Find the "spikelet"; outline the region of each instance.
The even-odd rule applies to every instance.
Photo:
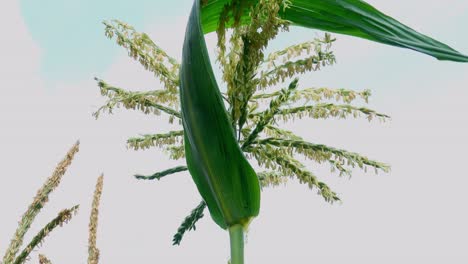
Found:
[[[288,101],[289,97],[293,91],[297,88],[298,83],[298,79],[294,79],[290,84],[287,89],[283,89],[279,95],[274,99],[270,102],[270,106],[267,110],[263,112],[255,128],[245,140],[242,145],[242,149],[247,148],[257,137],[263,130],[273,120],[275,115],[279,112],[281,106]]]
[[[41,244],[45,237],[49,235],[49,233],[57,227],[69,222],[71,219],[77,212],[79,205],[77,205],[69,209],[62,210],[58,215],[58,216],[51,221],[47,224],[35,235],[31,241],[23,250],[13,262],[3,262],[6,264],[12,263],[13,264],[21,264],[25,262],[29,255],[37,246]]]
[[[50,260],[44,255],[43,254],[39,254],[39,263],[42,264],[52,264]]]
[[[173,245],[180,245],[180,243],[183,237],[186,232],[192,230],[196,230],[196,225],[195,225],[204,215],[203,213],[206,207],[206,204],[203,200],[198,206],[191,211],[190,215],[187,216],[182,223],[178,229],[176,234],[173,237]]]
[[[302,138],[301,137],[296,135],[291,131],[284,129],[279,128],[271,125],[267,125],[264,130],[265,135],[269,136],[270,137],[281,138],[285,139],[298,140],[302,140]]]
[[[159,148],[176,144],[183,144],[183,130],[179,130],[177,131],[171,131],[167,133],[163,134],[144,135],[138,138],[131,138],[127,140],[127,146],[135,150],[143,149],[147,149],[153,147],[159,147]]]
[[[333,65],[336,61],[334,54],[329,50],[334,39],[327,33],[323,39],[315,39],[315,40],[291,46],[283,50],[276,52],[270,54],[266,60],[262,62],[262,66],[260,72],[259,84],[260,88],[265,88],[269,86],[273,86],[281,82],[284,82],[287,78],[291,78],[296,75],[318,70],[322,67],[329,65]],[[291,59],[302,55],[307,52],[307,57],[293,61]],[[279,60],[281,60],[280,65],[277,65]],[[308,54],[313,51],[312,55]]]
[[[262,188],[279,186],[284,184],[287,182],[287,178],[285,174],[281,172],[271,171],[263,171],[261,172],[257,172],[257,176],[259,177],[260,183]]]
[[[102,95],[108,97],[108,100],[105,105],[101,106],[93,115],[96,119],[104,112],[112,113],[115,108],[123,107],[127,109],[138,110],[146,114],[150,114],[160,115],[162,111],[170,116],[170,124],[174,118],[180,119],[180,113],[176,110],[168,106],[163,105],[163,103],[167,103],[169,105],[177,105],[179,100],[178,96],[170,92],[163,90],[159,90],[147,92],[130,92],[117,87],[111,86],[101,79],[95,78],[98,83]]]
[[[99,255],[100,253],[97,247],[97,233],[98,223],[99,207],[103,186],[103,175],[101,174],[97,181],[94,194],[93,196],[92,209],[90,217],[89,226],[88,251],[88,264],[98,264],[99,260]]]
[[[292,140],[282,139],[268,138],[253,142],[262,145],[268,145],[285,148],[290,152],[287,153],[291,156],[293,152],[299,154],[300,154],[309,159],[321,163],[325,161],[329,161],[333,168],[339,170],[341,175],[347,174],[347,175],[351,176],[350,171],[344,168],[343,166],[358,167],[366,171],[369,168],[373,168],[377,171],[390,172],[390,166],[384,163],[372,160],[357,153],[331,147],[321,144],[316,144],[300,140]]]
[[[371,94],[370,90],[357,91],[346,89],[334,89],[323,87],[319,88],[308,88],[304,89],[296,90],[292,93],[290,97],[289,102],[296,102],[301,100],[306,103],[313,102],[317,103],[326,100],[333,100],[337,102],[351,103],[358,98],[363,99],[367,104],[369,98]],[[259,93],[255,94],[252,98],[254,103],[255,101],[261,99],[267,99],[279,95],[279,91],[271,93]]]
[[[185,148],[182,142],[182,145],[178,146],[169,146],[164,149],[164,153],[168,154],[170,159],[174,160],[178,160],[184,158],[185,158]]]
[[[176,173],[184,171],[186,171],[189,169],[185,166],[178,166],[173,168],[172,168],[164,170],[164,171],[154,173],[154,174],[148,176],[140,175],[138,174],[134,175],[136,179],[151,180],[155,180],[153,179],[159,180],[163,177]]]
[[[321,119],[336,118],[345,119],[349,117],[357,118],[363,115],[369,122],[376,118],[383,122],[391,118],[389,116],[364,107],[357,107],[350,105],[337,105],[329,103],[322,103],[320,104],[310,105],[280,109],[275,115],[275,120],[280,120],[284,122],[290,121],[296,118],[301,119],[305,117],[316,119]],[[262,112],[258,114],[249,115],[249,118],[254,118],[255,115],[261,116]]]
[[[306,169],[304,165],[290,155],[287,150],[266,145],[262,145],[260,146],[252,147],[252,146],[246,149],[250,156],[256,159],[260,166],[273,170],[278,170],[282,173],[298,179],[300,183],[305,184],[311,189],[317,189],[319,194],[328,202],[332,203],[340,200],[336,193],[331,190],[325,183],[319,181],[314,174]]]
[[[153,42],[147,34],[137,32],[134,28],[123,22],[116,20],[102,22],[105,26],[105,33],[108,38],[113,38],[115,35],[117,44],[127,49],[129,56],[137,60],[148,70],[154,73],[156,77],[158,77],[164,85],[166,89],[177,94],[178,81],[178,73],[180,65],[175,59],[169,56],[166,52]]]

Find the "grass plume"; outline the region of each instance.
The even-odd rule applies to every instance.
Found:
[[[47,224],[38,232],[27,246],[23,250],[14,261],[13,264],[19,264],[24,263],[27,258],[33,249],[35,249],[44,239],[50,232],[58,226],[61,226],[71,220],[73,216],[77,211],[80,205],[76,205],[71,208],[63,210],[52,220]],[[11,262],[5,262],[6,264]]]
[[[24,237],[35,218],[43,207],[47,202],[49,198],[49,194],[59,185],[63,176],[70,165],[75,155],[79,150],[79,141],[77,141],[67,153],[65,157],[57,166],[52,174],[38,191],[33,201],[23,215],[18,225],[18,227],[3,258],[3,264],[8,264],[13,263],[15,257],[23,243]]]
[[[96,245],[97,243],[97,233],[98,221],[99,209],[100,199],[102,194],[103,184],[103,175],[101,174],[97,181],[93,198],[91,215],[90,216],[89,228],[88,249],[88,264],[97,264],[99,261],[99,256],[100,252]]]

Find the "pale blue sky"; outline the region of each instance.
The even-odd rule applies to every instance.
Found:
[[[128,1],[122,0],[115,1],[109,0],[96,1],[92,0],[69,1],[53,0],[36,1],[32,0],[20,0],[22,13],[31,35],[44,52],[41,65],[42,74],[49,80],[78,80],[101,74],[112,62],[120,48],[104,36],[101,21],[115,18],[126,22],[140,30],[147,28],[151,25],[163,23],[170,17],[179,17],[183,21],[191,6],[192,0],[169,1],[139,0]],[[400,9],[396,12],[389,7],[387,12],[396,18],[435,38],[452,46],[462,52],[468,53],[468,49],[462,50],[468,46],[468,34],[456,34],[468,21],[468,11],[461,1],[453,1],[452,4],[444,5],[427,11],[421,10],[421,14],[414,18],[412,11],[419,7],[413,3],[408,3],[405,9]],[[306,39],[314,36],[312,30],[295,29],[289,34],[288,39]],[[418,24],[427,19],[431,19],[426,28],[418,28]],[[438,13],[443,15],[443,12],[450,12],[450,16],[443,19],[437,19]],[[280,47],[285,45],[286,40],[273,43],[273,47]],[[385,61],[398,63],[398,57],[389,57]],[[386,5],[378,5],[383,11],[387,11]],[[428,1],[429,6],[435,1]],[[412,65],[403,65],[408,68]],[[368,1],[371,3],[380,1]],[[432,5],[440,5],[439,2]]]
[[[126,22],[138,28],[143,28],[152,23],[163,21],[168,16],[183,16],[191,1],[171,1],[137,0],[132,1],[120,0],[82,0],[78,1],[46,0],[42,1],[28,0],[21,0],[21,8],[23,16],[34,39],[44,51],[44,55],[42,63],[42,72],[44,76],[53,80],[78,80],[96,74],[102,73],[111,63],[116,54],[118,46],[104,36],[102,20],[118,19]]]

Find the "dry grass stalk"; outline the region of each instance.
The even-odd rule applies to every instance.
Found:
[[[36,216],[47,202],[49,194],[58,186],[62,178],[73,159],[75,154],[79,151],[79,141],[77,141],[68,152],[65,157],[57,166],[51,177],[47,179],[43,186],[39,189],[36,196],[25,213],[23,214],[13,238],[11,241],[3,259],[3,263],[6,264],[12,263],[20,247],[23,243],[24,236],[29,229]]]
[[[96,245],[97,237],[98,218],[99,212],[100,197],[101,197],[103,186],[103,174],[98,178],[93,198],[91,215],[90,216],[89,228],[88,249],[88,264],[97,264],[99,261],[99,250]]]

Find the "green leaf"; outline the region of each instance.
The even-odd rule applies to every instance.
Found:
[[[468,62],[468,56],[462,54],[448,46],[440,42],[422,34],[414,30],[381,12],[365,2],[360,0],[290,0],[287,7],[280,14],[282,18],[291,21],[294,25],[354,36],[394,46],[411,49],[434,57],[440,60],[447,60],[461,62]],[[208,33],[216,30],[220,17],[221,12],[226,4],[232,2],[229,0],[208,0],[206,4],[203,8],[202,19],[204,32]],[[242,13],[241,23],[248,23],[249,19],[248,8],[253,4],[257,3],[260,0],[236,0],[239,2],[247,2]],[[228,25],[232,26],[232,20]]]
[[[191,175],[215,222],[223,229],[238,224],[247,225],[253,217],[258,215],[260,206],[260,185],[256,174],[246,159],[237,142],[223,103],[221,95],[212,70],[200,21],[200,6],[199,1],[195,1],[188,23],[184,42],[180,75],[180,95],[182,115],[182,121],[184,128],[184,140],[187,166]]]

